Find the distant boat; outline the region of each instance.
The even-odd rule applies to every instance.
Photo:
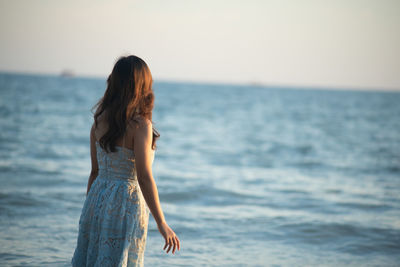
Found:
[[[74,77],[75,75],[72,70],[64,69],[66,70],[63,70],[60,74],[61,77],[65,77],[69,78],[70,77]]]
[[[248,84],[253,87],[265,87],[265,85],[263,83],[255,81],[251,82]]]

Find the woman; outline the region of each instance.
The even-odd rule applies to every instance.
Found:
[[[88,182],[86,198],[79,221],[79,231],[77,245],[71,262],[73,266],[143,266],[143,260],[147,233],[149,210],[150,210],[165,241],[164,249],[168,253],[172,248],[172,253],[180,249],[180,242],[177,236],[166,222],[159,201],[157,187],[153,178],[151,166],[154,158],[155,141],[160,136],[153,128],[151,123],[154,98],[152,90],[152,77],[149,69],[143,60],[135,56],[128,56],[119,58],[107,80],[107,88],[103,97],[96,105],[97,109],[94,115],[94,121],[90,134],[90,143],[92,170]]]

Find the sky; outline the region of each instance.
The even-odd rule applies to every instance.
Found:
[[[129,0],[71,0],[67,1],[55,0],[0,0],[0,71],[46,74],[58,74],[67,68],[79,76],[107,77],[119,56],[134,54],[144,59],[148,64],[155,80],[252,84],[312,87],[378,89],[400,90],[400,0],[394,0],[245,0],[145,0],[141,1]]]

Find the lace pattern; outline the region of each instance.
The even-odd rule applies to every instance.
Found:
[[[113,153],[106,153],[96,142],[97,156],[99,168],[99,173],[92,185],[84,203],[79,221],[79,231],[77,245],[71,262],[73,266],[142,266],[147,234],[149,211],[144,199],[137,180],[134,155],[132,150],[122,147],[117,147],[117,151]]]

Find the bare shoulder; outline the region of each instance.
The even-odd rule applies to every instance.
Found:
[[[137,116],[129,120],[128,127],[135,133],[148,134],[146,133],[152,132],[152,122],[148,119],[141,116]]]
[[[146,129],[150,128],[151,130],[152,126],[152,122],[148,119],[140,116],[139,118],[139,116],[137,117],[138,123],[139,128],[143,128]]]

